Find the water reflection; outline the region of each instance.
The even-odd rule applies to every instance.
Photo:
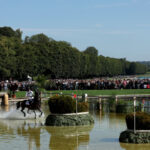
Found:
[[[40,150],[40,140],[41,126],[37,125],[39,126],[36,126],[36,121],[34,124],[26,123],[24,125],[17,129],[17,134],[21,136],[27,137],[28,138],[29,150],[33,149],[32,148],[33,142],[38,150],[39,148]]]
[[[93,127],[94,126],[80,126],[78,127],[47,127],[46,129],[50,134],[51,135],[50,139],[49,146],[51,150],[74,150],[78,149],[79,146],[83,145],[88,147],[89,139],[90,141],[90,136],[89,134]]]
[[[90,112],[94,118],[95,122],[93,126],[66,127],[48,127],[44,126],[44,122],[45,122],[44,118],[36,120],[31,118],[24,118],[21,112],[16,112],[16,108],[12,110],[12,105],[9,109],[1,108],[0,106],[0,149],[5,150],[10,149],[21,150],[19,149],[26,150],[83,150],[100,150],[98,149],[107,150],[109,149],[114,150],[150,150],[150,144],[131,144],[119,143],[118,139],[121,132],[126,129],[125,118],[125,114],[110,113],[106,111],[96,111],[92,103],[92,108]],[[48,113],[44,106],[43,112],[44,111],[46,117]],[[19,118],[14,120],[14,117],[14,116],[19,115],[15,118]]]
[[[0,106],[0,112],[9,112],[10,108],[9,104],[8,106]]]
[[[27,148],[30,150],[32,150],[33,147],[31,146],[35,145],[36,149],[40,149],[40,135],[41,131],[42,127],[41,129],[43,123],[39,121],[35,120],[10,120],[0,119],[0,129],[4,130],[2,131],[0,131],[1,138],[0,139],[4,139],[4,140],[6,139],[8,141],[13,140],[11,139],[16,138],[16,135],[23,137],[26,139],[27,139],[28,143],[27,143],[29,147]],[[5,135],[4,133],[5,131]],[[15,136],[12,136],[13,135]]]
[[[38,120],[27,118],[22,118],[22,113],[20,112],[16,112],[16,111],[13,107],[11,108],[10,108],[8,113],[8,110],[4,108],[1,108],[0,113],[1,118],[0,121],[0,145],[2,145],[4,150],[6,149],[4,144],[5,142],[8,147],[8,149],[11,149],[16,148],[16,144],[19,147],[23,145],[22,150],[26,149],[30,150],[37,149],[35,150],[45,149],[56,150],[74,150],[79,148],[79,146],[83,146],[88,147],[88,146],[90,139],[90,131],[92,130],[93,126],[88,126],[68,127],[48,127],[44,126],[45,119],[44,118],[40,119],[40,117]],[[19,145],[16,139],[16,138],[19,138],[19,143],[23,143]],[[16,119],[15,119],[9,116],[14,116],[17,115]],[[14,143],[12,145],[6,143],[12,143],[10,142]],[[45,144],[43,144],[43,138]]]

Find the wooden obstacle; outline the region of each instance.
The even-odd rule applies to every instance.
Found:
[[[8,106],[9,104],[8,98],[8,94],[5,92],[0,92],[1,104],[3,106]]]

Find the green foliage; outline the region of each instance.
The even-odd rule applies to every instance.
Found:
[[[9,70],[4,68],[0,68],[0,78],[3,79],[3,77],[9,77],[10,75],[10,71]]]
[[[120,105],[132,105],[133,107],[133,102],[135,101],[131,100],[130,101],[128,100],[118,100],[117,104]]]
[[[0,36],[4,36],[11,37],[16,35],[16,32],[10,27],[0,27]]]
[[[84,52],[84,53],[92,56],[96,56],[97,58],[98,54],[98,50],[94,47],[88,47]]]
[[[94,47],[88,47],[84,52],[85,55],[87,55],[88,60],[87,58],[88,65],[87,72],[89,77],[97,76],[98,74],[97,73],[98,59],[98,50]]]
[[[75,105],[76,107],[75,99],[74,101],[71,97],[67,96],[55,96],[51,97],[48,103],[49,104],[50,112],[53,113],[63,114],[66,113],[74,113],[76,108]]]
[[[29,42],[38,43],[48,43],[49,42],[49,38],[45,35],[42,33],[41,34],[37,34],[32,36],[29,38]]]
[[[146,65],[147,72],[148,71],[150,71],[150,61],[145,61],[139,62],[141,61],[137,62],[145,65]]]
[[[116,105],[116,113],[130,113],[134,111],[133,104],[133,100],[131,101],[125,100],[127,101],[123,100],[119,100]]]
[[[136,125],[135,125],[137,130],[150,130],[150,115],[148,113],[140,112],[136,112],[135,119]],[[128,129],[132,129],[133,131],[134,127],[134,113],[130,113],[132,114],[128,114],[126,117],[126,121],[127,127]]]
[[[16,31],[9,27],[0,27],[0,69],[2,70],[0,76],[1,79],[5,79],[10,77],[15,78],[22,80],[25,80],[28,74],[33,77],[34,76],[43,75],[49,78],[88,78],[104,76],[126,75],[129,74],[141,74],[146,72],[146,66],[137,62],[129,62],[124,59],[119,59],[106,57],[102,56],[103,55],[98,56],[98,50],[94,47],[88,47],[85,51],[81,52],[76,48],[72,47],[70,43],[63,41],[56,41],[50,38],[43,34],[37,34],[30,37],[26,36],[23,43],[21,39],[22,35],[22,31],[18,28]]]
[[[44,85],[44,89],[48,90],[55,89],[56,89],[56,83],[52,80],[46,80]]]
[[[73,97],[68,96],[64,96],[65,95],[61,96],[54,96],[50,98],[48,102],[49,108],[51,113],[61,114],[70,113],[75,113],[76,111],[76,103],[74,99],[71,98]],[[78,112],[84,112],[88,110],[88,104],[85,102],[79,102],[78,105]]]
[[[34,79],[36,82],[38,87],[42,88],[46,87],[45,86],[46,79],[45,76],[41,75],[37,75],[39,76],[34,77]]]
[[[77,105],[78,112],[87,112],[89,108],[89,106],[87,102],[78,102],[78,107]]]

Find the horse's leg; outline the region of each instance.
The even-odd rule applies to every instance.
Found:
[[[39,107],[38,110],[42,113],[38,116],[41,117],[43,113]]]
[[[35,120],[36,118],[36,113],[34,109],[33,111],[35,115]]]
[[[29,112],[30,110],[29,107],[27,113],[30,114]]]
[[[20,102],[17,102],[16,105],[16,109],[19,109],[20,107]]]
[[[24,107],[22,107],[21,111],[24,115],[25,118],[26,114],[23,110],[24,110]]]

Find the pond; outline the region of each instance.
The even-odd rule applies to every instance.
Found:
[[[67,127],[46,127],[44,124],[45,118],[48,114],[48,109],[43,109],[45,114],[42,118],[32,119],[35,117],[32,113],[25,118],[21,112],[16,110],[14,106],[10,106],[9,108],[0,108],[0,149],[3,150],[61,150],[109,150],[150,150],[150,144],[124,144],[119,142],[118,139],[121,132],[126,129],[125,120],[125,115],[113,113],[97,111],[91,108],[90,113],[94,118],[95,124],[91,126]]]

